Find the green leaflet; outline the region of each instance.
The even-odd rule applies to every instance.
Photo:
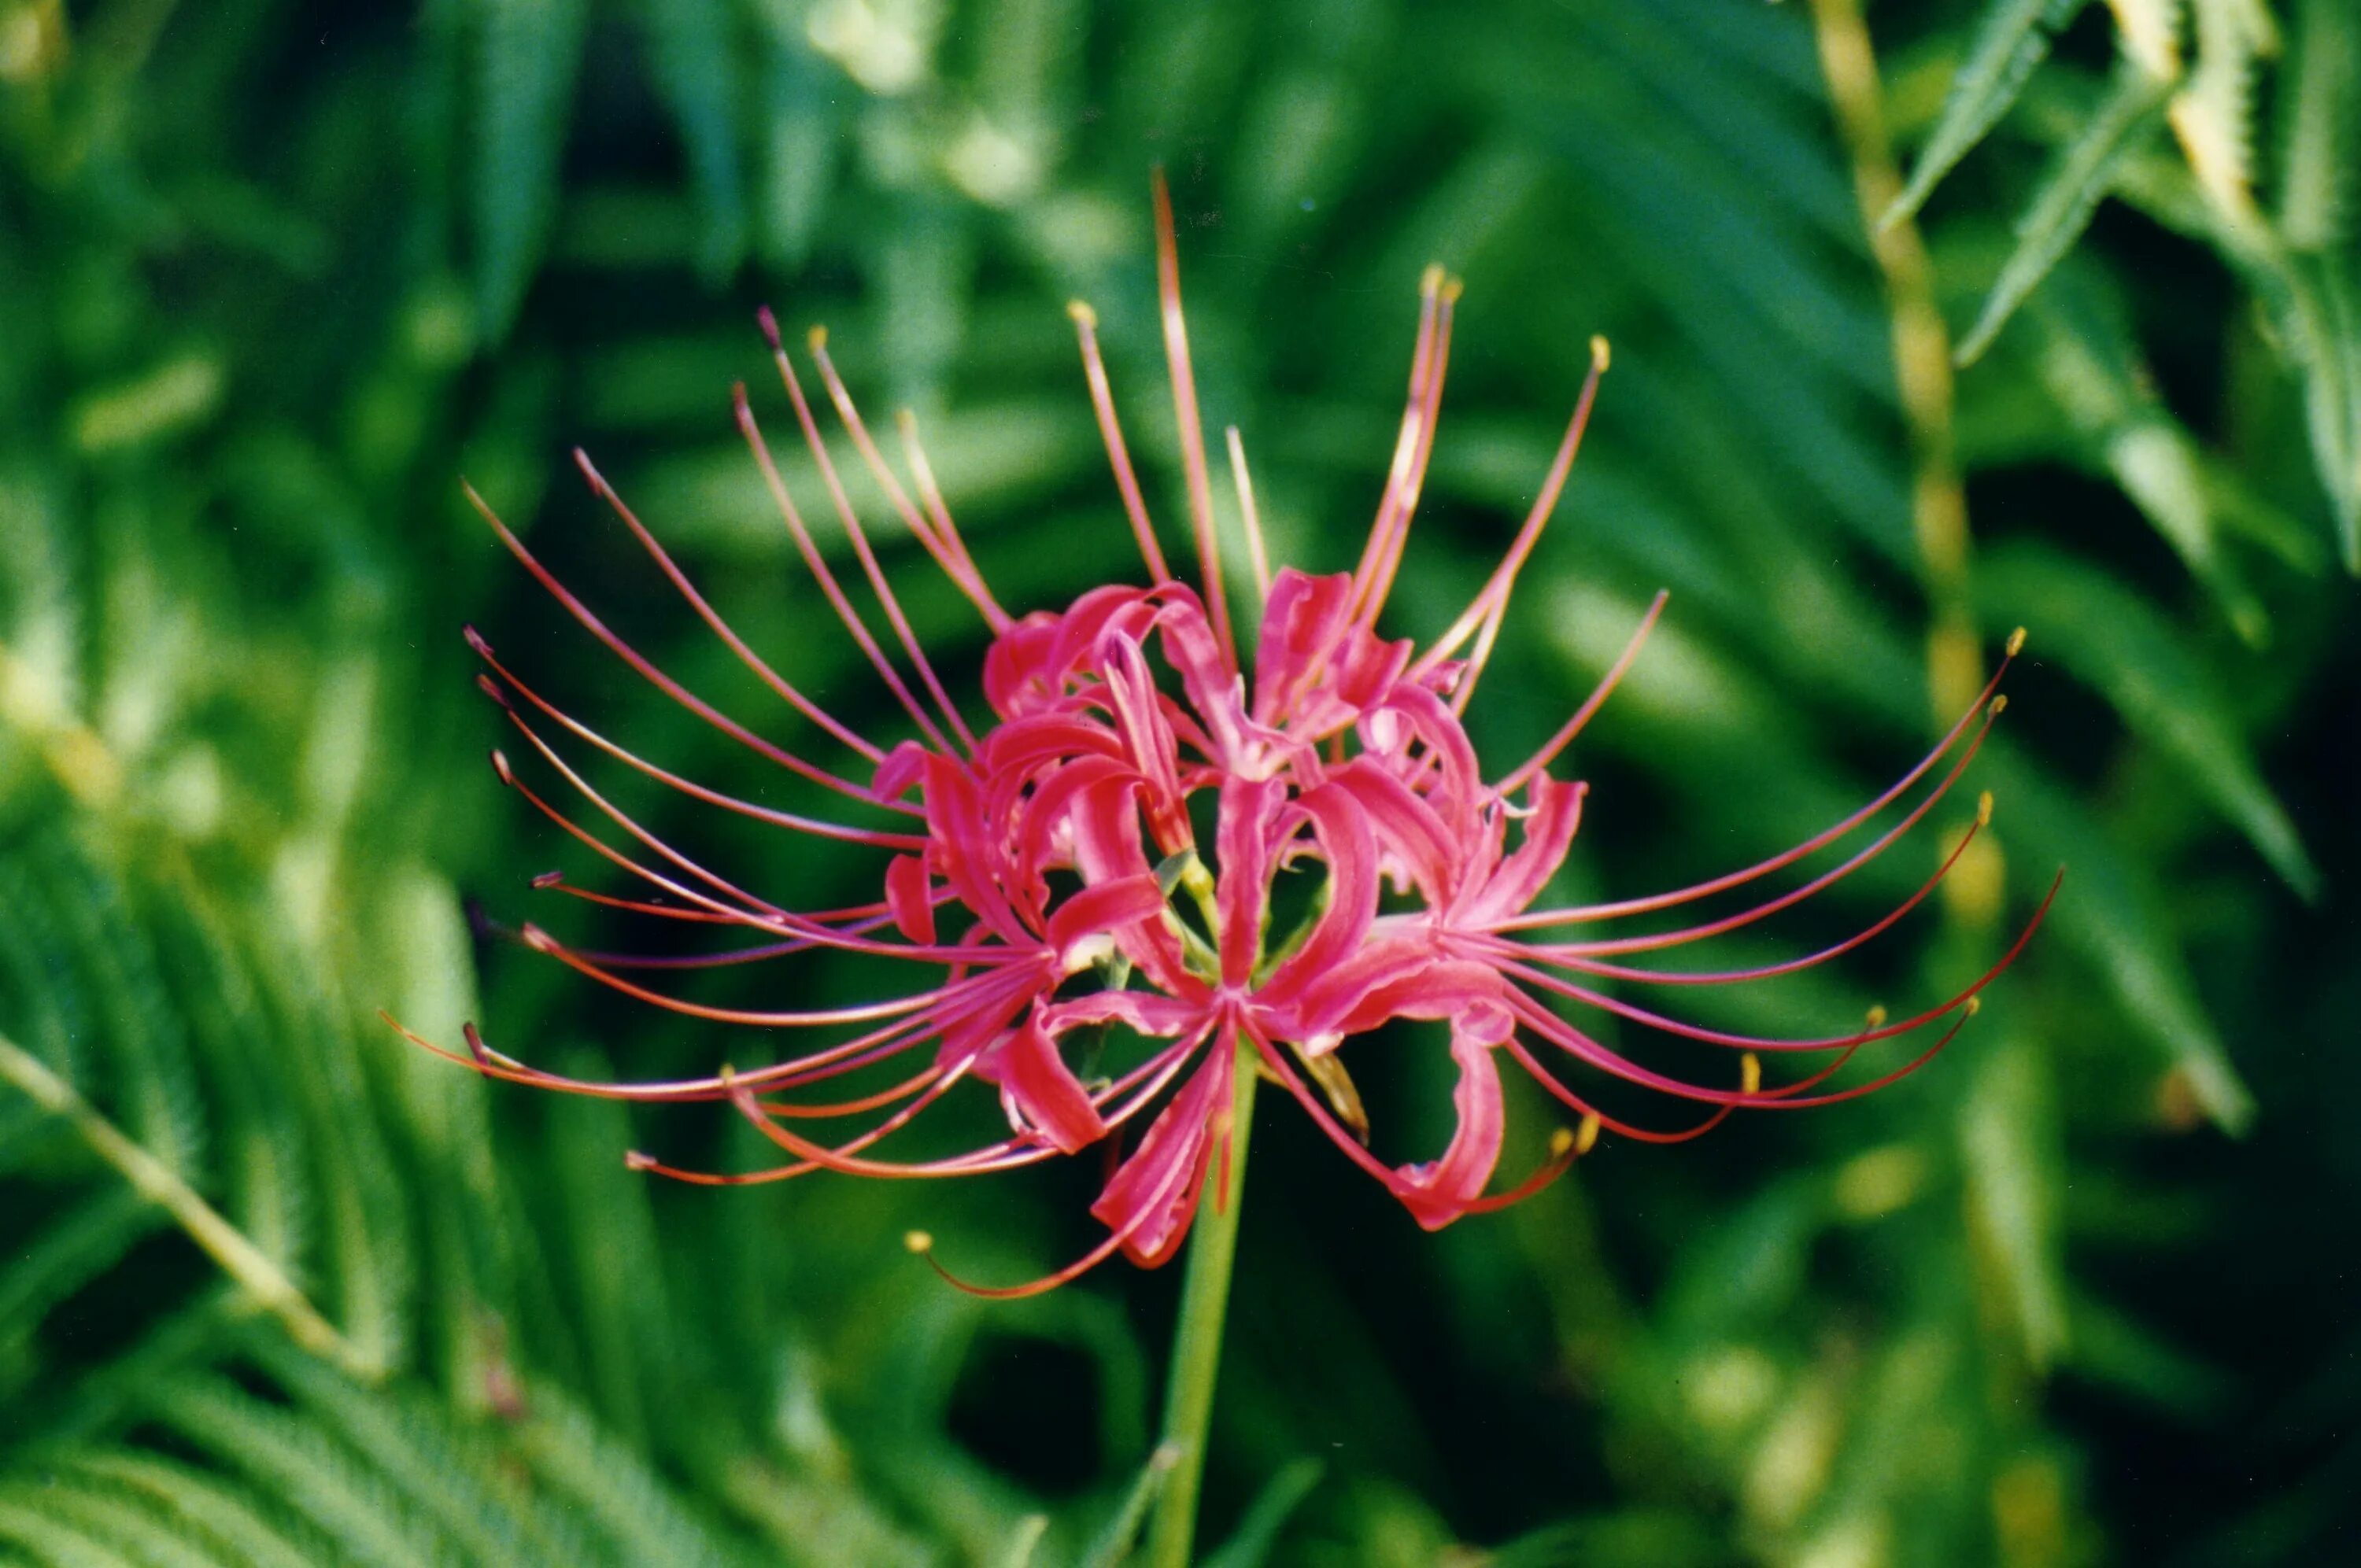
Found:
[[[1965,58],[1945,98],[1941,115],[1916,159],[1904,190],[1879,218],[1880,227],[1890,227],[1914,215],[1944,176],[1976,146],[2011,107],[2048,51],[2050,38],[2077,16],[2087,0],[1992,0],[1969,44]]]
[[[2185,636],[2135,593],[2091,564],[2035,542],[2004,545],[1979,563],[1978,591],[1991,619],[2033,627],[2039,648],[2104,695],[2133,733],[2170,758],[2179,775],[2240,832],[2301,897],[2318,898],[2323,880],[2286,812],[2261,777],[2233,707],[2190,652]]]
[[[2074,139],[2067,146],[2015,225],[2015,245],[1980,310],[1976,321],[1956,347],[1954,360],[1962,367],[1977,361],[2015,312],[2068,252],[2109,190],[2122,164],[2134,154],[2169,100],[2170,85],[2127,61],[2118,66],[2111,87]]]
[[[556,217],[556,175],[571,118],[573,90],[585,33],[588,0],[489,0],[475,16],[473,80],[475,268],[480,332],[493,342],[506,335],[515,318]]]

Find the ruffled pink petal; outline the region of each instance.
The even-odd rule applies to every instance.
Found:
[[[1142,923],[1161,923],[1167,906],[1162,891],[1152,875],[1135,875],[1086,886],[1065,900],[1050,916],[1047,935],[1050,948],[1061,967],[1071,968],[1079,950],[1095,938],[1106,938],[1111,943]]]
[[[1220,866],[1216,893],[1221,925],[1219,948],[1222,978],[1226,985],[1245,987],[1262,951],[1268,893],[1281,837],[1280,821],[1289,789],[1281,781],[1228,778],[1221,783],[1216,851]]]
[[[977,1064],[977,1074],[1000,1084],[1022,1127],[1030,1129],[1062,1152],[1071,1155],[1104,1136],[1109,1128],[1080,1080],[1063,1060],[1053,1035],[1045,1025],[1044,1008],[1038,1003],[1024,1024],[985,1052]]]
[[[1113,1230],[1128,1233],[1124,1250],[1136,1263],[1150,1266],[1168,1260],[1184,1238],[1202,1190],[1202,1168],[1212,1140],[1212,1123],[1231,1108],[1235,1050],[1224,1037],[1154,1121],[1136,1151],[1120,1166],[1092,1208],[1092,1214]]]
[[[896,929],[911,942],[929,947],[937,941],[931,886],[923,859],[917,855],[902,855],[889,862],[885,877],[886,902]]]
[[[1453,1018],[1452,1050],[1460,1076],[1453,1096],[1459,1124],[1443,1156],[1433,1161],[1399,1167],[1393,1190],[1423,1229],[1438,1230],[1466,1212],[1479,1200],[1498,1161],[1502,1141],[1504,1116],[1500,1082],[1492,1052],[1513,1033],[1513,1021],[1506,1010],[1492,1002],[1474,1005]]]
[[[1531,813],[1523,821],[1523,839],[1517,850],[1500,861],[1481,886],[1452,911],[1453,923],[1477,928],[1522,911],[1541,894],[1566,856],[1578,827],[1587,785],[1539,777],[1530,786]]]

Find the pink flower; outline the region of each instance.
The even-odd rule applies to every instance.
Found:
[[[708,704],[612,633],[469,491],[509,550],[595,637],[669,696],[777,766],[850,803],[851,822],[797,814],[722,794],[642,758],[546,701],[471,630],[490,692],[527,742],[607,827],[584,827],[494,755],[500,776],[577,839],[661,895],[627,900],[544,877],[541,885],[654,917],[742,931],[752,944],[697,959],[639,959],[579,951],[529,924],[523,940],[603,985],[680,1014],[720,1023],[825,1033],[825,1041],[758,1069],[674,1082],[584,1083],[535,1069],[467,1035],[472,1061],[489,1077],[646,1102],[728,1101],[787,1157],[774,1168],[723,1176],[631,1157],[634,1167],[704,1184],[762,1182],[828,1170],[864,1176],[953,1177],[1006,1170],[1109,1146],[1111,1174],[1092,1211],[1108,1235],[1074,1265],[999,1295],[1049,1288],[1119,1250],[1151,1266],[1174,1255],[1231,1133],[1239,1071],[1268,1076],[1428,1229],[1518,1199],[1556,1176],[1605,1129],[1648,1142],[1694,1137],[1741,1108],[1791,1109],[1853,1098],[1910,1072],[1947,1044],[2042,917],[1973,986],[1916,1015],[1813,1038],[1759,1038],[1697,1026],[1606,987],[1737,984],[1821,963],[1880,934],[1924,899],[1973,839],[1985,811],[1917,894],[1850,940],[1779,963],[1738,970],[1663,970],[1623,961],[1752,926],[1841,880],[1916,825],[1960,777],[2002,706],[1992,685],[1933,751],[1874,801],[1792,850],[1713,881],[1655,896],[1580,907],[1543,902],[1579,825],[1586,787],[1549,773],[1632,663],[1664,604],[1661,594],[1596,692],[1532,757],[1488,777],[1462,723],[1526,561],[1566,481],[1607,358],[1603,342],[1536,501],[1499,566],[1450,628],[1422,650],[1378,630],[1405,551],[1433,442],[1458,286],[1435,269],[1424,280],[1408,406],[1369,539],[1350,573],[1270,572],[1235,429],[1227,433],[1259,620],[1240,659],[1189,360],[1169,201],[1156,185],[1160,293],[1200,586],[1172,574],[1140,496],[1087,308],[1073,307],[1087,383],[1148,582],[1095,587],[1063,609],[1012,617],[994,598],[953,522],[906,417],[906,488],[863,425],[816,331],[811,354],[846,433],[917,543],[972,605],[992,634],[981,681],[990,721],[976,729],[926,658],[843,486],[792,361],[763,314],[785,393],[884,624],[870,625],[818,549],[738,389],[737,418],[799,554],[913,733],[885,747],[833,716],[743,643],[581,454],[580,469],[696,613],[824,742],[829,762],[789,750]],[[706,803],[792,831],[879,850],[880,897],[850,909],[796,910],[682,854],[600,795],[551,743],[562,735]],[[1456,1075],[1455,1133],[1432,1159],[1391,1165],[1375,1156],[1345,1056],[1397,1019],[1444,1023]],[[697,1004],[642,978],[648,970],[836,951],[895,959],[917,977],[906,992],[847,1007],[753,1011]],[[1612,937],[1583,932],[1748,886],[1850,838],[1939,770],[1899,818],[1835,866],[1750,908],[1667,931]],[[933,1158],[890,1157],[880,1146],[969,1080],[997,1090],[1008,1132],[986,1146]],[[1504,1141],[1503,1065],[1528,1075],[1579,1119],[1521,1183],[1490,1192]],[[1722,1082],[1691,1083],[1649,1068],[1563,1014],[1562,1002],[1734,1055]],[[1562,1074],[1572,1067],[1705,1107],[1689,1125],[1655,1131],[1608,1115]],[[1926,1030],[1933,1042],[1872,1079],[1827,1087],[1858,1050]],[[1809,1069],[1768,1085],[1763,1058],[1800,1058]],[[857,1133],[819,1135],[812,1122],[864,1119]],[[828,1085],[883,1076],[893,1082],[854,1094]],[[1127,1046],[1089,1067],[1114,1030]]]

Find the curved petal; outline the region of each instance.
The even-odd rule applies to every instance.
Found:
[[[1513,1033],[1513,1019],[1498,1003],[1482,1003],[1453,1016],[1452,1052],[1461,1073],[1453,1097],[1459,1123],[1444,1154],[1433,1161],[1397,1167],[1396,1193],[1423,1229],[1437,1230],[1466,1212],[1479,1200],[1500,1153],[1504,1118],[1499,1077],[1491,1053]]]

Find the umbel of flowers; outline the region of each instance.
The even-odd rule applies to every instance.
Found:
[[[1275,1084],[1427,1228],[1516,1201],[1555,1177],[1605,1131],[1653,1143],[1693,1137],[1739,1110],[1794,1110],[1862,1095],[1916,1069],[1949,1041],[2041,917],[1976,982],[1926,1011],[1827,1036],[1766,1039],[1708,1028],[1626,998],[1622,988],[1739,984],[1818,965],[1883,933],[1928,895],[1989,816],[1988,800],[1937,872],[1895,910],[1837,945],[1760,967],[1713,971],[1630,963],[1756,924],[1839,882],[1914,828],[1962,774],[2004,702],[1991,685],[1926,757],[1861,808],[1784,853],[1689,888],[1594,905],[1543,902],[1583,816],[1586,785],[1551,772],[1631,664],[1664,603],[1660,595],[1597,690],[1532,755],[1488,770],[1463,726],[1517,582],[1566,482],[1609,354],[1601,340],[1554,460],[1506,555],[1456,620],[1425,647],[1384,632],[1436,433],[1458,285],[1435,268],[1423,280],[1407,406],[1369,535],[1349,571],[1270,570],[1236,429],[1226,435],[1258,622],[1235,627],[1180,302],[1170,201],[1159,179],[1155,197],[1162,320],[1195,560],[1193,585],[1174,571],[1142,499],[1087,306],[1072,306],[1085,379],[1145,577],[1093,587],[1066,607],[1013,616],[993,594],[943,500],[906,415],[900,423],[906,485],[867,430],[816,330],[810,357],[840,423],[909,535],[972,604],[989,632],[980,706],[956,701],[916,639],[770,314],[762,317],[786,398],[876,611],[865,616],[821,551],[738,388],[737,422],[816,587],[907,725],[898,740],[863,732],[807,696],[736,633],[581,453],[580,470],[690,609],[810,730],[814,749],[796,750],[706,702],[614,633],[468,490],[507,548],[599,642],[661,691],[765,760],[846,802],[845,821],[782,811],[678,776],[551,704],[471,629],[486,689],[587,813],[570,813],[495,753],[499,776],[590,850],[647,885],[637,899],[542,882],[544,887],[749,941],[707,962],[864,954],[900,961],[911,978],[899,992],[855,1006],[777,1011],[713,1007],[667,993],[631,959],[581,951],[528,924],[523,941],[600,984],[688,1016],[812,1038],[768,1066],[675,1082],[585,1082],[537,1069],[467,1033],[470,1061],[488,1076],[555,1090],[652,1102],[727,1101],[783,1153],[774,1168],[716,1175],[630,1156],[634,1168],[699,1183],[758,1183],[825,1171],[901,1179],[981,1176],[1112,1146],[1094,1215],[1106,1235],[1072,1265],[995,1296],[1047,1289],[1120,1251],[1148,1266],[1173,1256],[1225,1156],[1250,1074]],[[606,798],[557,749],[560,739],[604,754],[695,798],[788,832],[866,845],[878,852],[877,898],[850,909],[801,910],[680,852]],[[1375,1157],[1347,1062],[1396,1019],[1440,1022],[1456,1073],[1455,1132],[1432,1159],[1393,1166]],[[997,1091],[1006,1135],[949,1157],[897,1157],[894,1135],[971,1082]],[[1571,1113],[1538,1168],[1499,1190],[1504,1072],[1522,1072]],[[1751,885],[1856,837],[1916,790],[1916,798],[1839,862],[1738,912],[1647,934],[1596,934]],[[1584,1026],[1581,1011],[1618,1018],[1627,1032],[1725,1047],[1729,1070],[1702,1083],[1662,1073]],[[1606,1077],[1702,1108],[1671,1131],[1634,1125],[1594,1105],[1584,1086]],[[1859,1051],[1919,1036],[1881,1069],[1831,1082]],[[1102,1068],[1110,1030],[1133,1047]]]

